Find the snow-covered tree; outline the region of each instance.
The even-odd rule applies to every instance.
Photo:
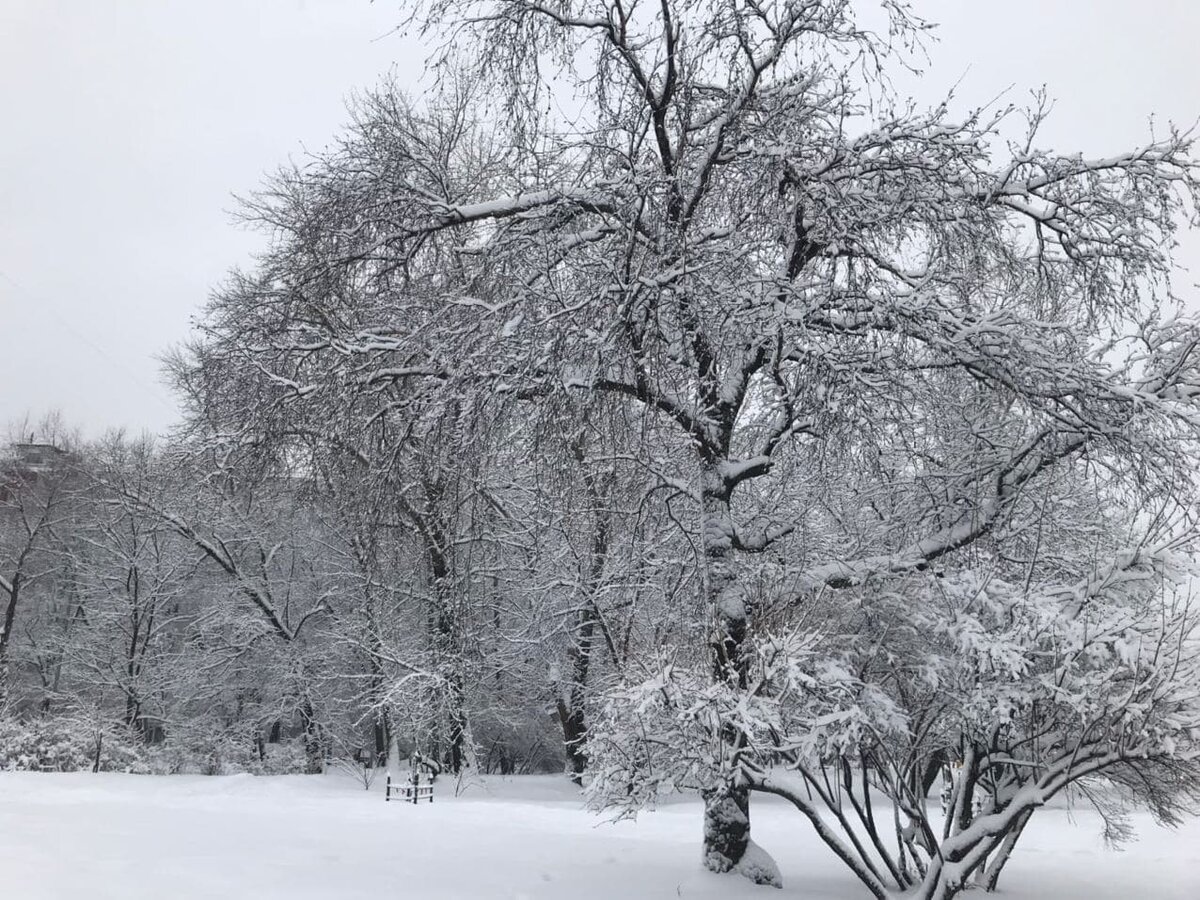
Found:
[[[626,0],[425,0],[418,14],[445,38],[443,89],[419,106],[387,86],[363,98],[340,145],[276,176],[246,210],[276,238],[257,269],[216,295],[180,379],[198,400],[193,416],[213,448],[258,449],[286,465],[305,447],[360,460],[424,547],[437,609],[471,609],[471,577],[445,564],[471,527],[454,500],[494,484],[462,464],[526,409],[559,406],[565,396],[603,397],[640,410],[649,439],[636,454],[663,526],[691,545],[680,626],[658,642],[666,658],[648,683],[667,696],[661,717],[686,723],[672,750],[706,798],[705,864],[771,880],[770,864],[750,844],[749,791],[783,789],[776,760],[751,758],[771,730],[821,762],[863,760],[859,744],[875,733],[866,778],[886,781],[882,753],[913,728],[912,679],[881,677],[860,658],[829,653],[830,643],[860,644],[885,619],[943,643],[909,650],[974,666],[957,637],[931,626],[942,593],[948,617],[977,584],[1005,611],[978,621],[979,632],[1003,646],[1002,620],[1045,605],[1107,565],[1154,574],[1127,602],[1129,616],[1158,596],[1158,560],[1170,547],[1184,553],[1198,410],[1200,328],[1172,311],[1170,241],[1199,187],[1190,136],[1170,130],[1137,149],[1099,157],[1048,152],[1038,143],[1046,102],[953,113],[951,100],[925,110],[893,93],[887,70],[907,63],[927,29],[905,4],[884,3],[879,14],[845,0],[630,2]],[[924,884],[951,893],[991,845],[989,827],[969,825],[960,801],[956,823],[942,841],[960,861],[920,859],[918,808],[910,843],[888,862],[830,843],[877,892]],[[1125,559],[1106,530],[1084,566],[1086,538],[1053,496],[1058,482],[1085,483],[1088,469],[1122,512],[1143,504],[1154,523],[1115,518],[1141,548]],[[939,722],[941,746],[924,745],[898,778],[912,789],[957,745],[970,784],[978,724]],[[616,714],[587,741],[626,747]],[[1022,809],[1061,785],[1053,781],[1015,793]],[[443,635],[459,660],[461,615]],[[636,705],[647,691],[623,686],[612,697]],[[1046,651],[1012,636],[1015,655]],[[1050,617],[1065,642],[1071,615]],[[808,684],[820,699],[790,707]],[[1089,735],[1070,732],[1061,740],[1082,748]],[[875,636],[884,653],[895,632]]]
[[[54,565],[52,548],[59,543],[54,530],[71,520],[73,501],[74,462],[70,452],[74,442],[57,417],[51,416],[40,424],[40,442],[22,424],[19,436],[0,452],[0,712],[8,711],[13,683],[13,654],[21,616],[50,617],[58,627],[70,613],[67,582],[60,567]],[[42,657],[36,644],[29,651],[29,662],[45,676],[43,665],[54,666]]]

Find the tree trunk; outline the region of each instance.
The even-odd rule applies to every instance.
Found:
[[[386,690],[386,681],[381,660],[382,649],[378,626],[373,613],[372,598],[368,595],[367,599],[368,617],[368,638],[370,649],[367,662],[370,674],[369,691],[370,702],[373,713],[372,733],[374,748],[374,764],[379,767],[386,766],[388,762],[391,734],[391,726],[385,702]]]
[[[373,741],[374,747],[373,764],[376,768],[386,765],[389,745],[386,718],[384,714],[380,714],[375,717],[373,724]]]
[[[584,742],[586,738],[586,693],[598,617],[594,602],[594,593],[590,595],[581,613],[575,643],[572,649],[572,679],[568,692],[569,700],[558,699],[558,713],[564,739],[564,747],[573,782],[582,786],[582,777],[587,768],[588,760]]]
[[[312,701],[306,698],[301,705],[300,710],[303,732],[303,741],[305,753],[305,774],[321,774],[324,769],[323,749],[319,725],[316,721]]]
[[[5,608],[3,621],[0,625],[0,710],[5,709],[8,703],[10,683],[9,646],[19,598],[21,585],[21,572],[18,570],[11,579],[8,595],[8,601]]]
[[[557,704],[557,712],[562,730],[564,742],[564,748],[572,781],[578,785],[582,785],[582,777],[587,767],[587,756],[582,744],[586,730],[584,710],[579,706],[570,706],[559,697]]]
[[[430,585],[434,600],[433,620],[434,638],[438,666],[446,681],[446,725],[447,743],[445,756],[434,754],[444,759],[446,769],[456,775],[473,760],[473,748],[469,747],[470,735],[463,670],[463,625],[450,569],[450,563],[443,549],[445,542],[442,529],[429,526],[429,532],[426,536],[430,568]]]
[[[750,843],[749,792],[747,788],[728,785],[704,792],[704,864],[711,871],[718,873],[730,872],[742,861]]]
[[[745,688],[747,674],[743,648],[749,624],[749,611],[729,558],[733,545],[733,528],[729,505],[729,490],[715,466],[704,468],[702,485],[702,542],[706,567],[705,599],[715,618],[713,649],[715,679],[740,688]],[[731,781],[705,791],[704,836],[703,858],[705,866],[715,872],[729,872],[741,862],[750,844],[749,789],[738,782],[734,773]],[[721,737],[727,745],[725,752],[732,756],[737,752],[743,735],[728,732]]]
[[[994,859],[991,864],[982,870],[981,884],[986,892],[995,892],[1000,875],[1011,856],[1014,848],[1033,812],[1028,810],[1020,817],[1005,837],[998,850]]]
[[[610,523],[603,506],[603,492],[596,472],[589,467],[584,445],[584,434],[582,430],[570,449],[581,470],[594,523],[587,568],[584,578],[584,604],[579,613],[574,642],[571,648],[572,676],[567,700],[558,699],[558,713],[564,739],[564,748],[573,781],[579,786],[589,763],[584,743],[587,731],[586,706],[592,656],[595,648],[597,627],[603,628],[597,602],[609,547]]]
[[[133,691],[126,692],[125,702],[124,723],[127,728],[135,731],[144,738],[145,731],[140,713],[140,702]]]
[[[464,686],[461,674],[456,669],[450,676],[449,745],[449,771],[457,776],[467,764],[467,737],[468,733]]]
[[[922,800],[928,798],[930,790],[948,764],[946,758],[945,751],[939,750],[929,755],[925,760],[919,775],[919,783],[913,785],[914,789],[914,796]]]
[[[94,773],[98,773],[101,767],[103,738],[103,731],[98,731],[97,733],[92,771]]]

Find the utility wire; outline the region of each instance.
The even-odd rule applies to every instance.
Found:
[[[111,354],[89,337],[74,326],[68,317],[59,310],[58,305],[45,295],[37,296],[17,282],[5,270],[0,270],[0,278],[11,287],[10,294],[16,294],[15,302],[27,302],[32,306],[39,306],[50,314],[63,328],[69,334],[88,347],[108,363],[111,368],[121,372],[132,382],[170,411],[178,413],[178,405],[166,396],[160,389],[143,378],[125,363]]]

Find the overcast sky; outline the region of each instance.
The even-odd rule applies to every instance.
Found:
[[[232,193],[249,191],[276,165],[329,142],[345,120],[343,97],[395,68],[400,82],[416,83],[421,73],[420,47],[391,31],[402,14],[404,0],[0,0],[0,423],[55,408],[93,437],[114,426],[162,431],[177,418],[175,403],[161,382],[156,354],[187,336],[190,320],[228,267],[245,262],[262,239],[231,224]],[[914,0],[915,9],[943,25],[927,73],[913,89],[929,102],[957,79],[963,104],[982,103],[1008,87],[1018,102],[1043,83],[1058,103],[1042,145],[1102,156],[1146,141],[1149,115],[1190,125],[1200,117],[1200,68],[1193,53],[1200,26],[1200,3],[1185,0],[988,0]],[[1183,258],[1200,273],[1200,241],[1190,237]]]

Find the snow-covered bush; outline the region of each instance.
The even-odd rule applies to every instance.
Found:
[[[900,708],[883,690],[855,676],[849,656],[826,649],[832,643],[820,634],[796,631],[755,641],[750,656],[748,683],[744,688],[714,679],[703,669],[664,663],[657,675],[641,683],[611,691],[590,735],[588,745],[595,764],[587,795],[594,805],[632,813],[677,790],[711,790],[760,770],[787,755],[830,761],[854,755],[863,742],[905,730],[907,724]]]
[[[261,758],[256,758],[247,770],[254,774],[267,775],[300,774],[305,772],[307,761],[303,739],[296,738],[276,743],[264,744]]]
[[[246,774],[271,775],[304,773],[306,764],[304,742],[299,738],[274,743],[260,743],[251,727],[222,727],[219,723],[207,722],[203,727],[193,723],[181,723],[167,732],[166,741],[146,751],[147,763],[155,774],[192,774],[215,775]]]
[[[1200,800],[1200,663],[1196,615],[1181,588],[1185,562],[1166,547],[1123,552],[1076,584],[1021,583],[975,569],[920,575],[870,597],[870,619],[842,636],[798,631],[748,641],[745,678],[736,684],[701,669],[663,662],[654,678],[612,691],[588,739],[596,768],[588,790],[592,804],[629,815],[652,804],[664,793],[685,787],[715,796],[729,784],[779,794],[807,817],[828,845],[878,897],[949,898],[974,878],[992,888],[1032,813],[1072,784],[1097,801],[1113,839],[1123,838],[1122,810],[1132,799],[1144,802],[1169,822]],[[952,773],[944,818],[932,813],[926,798],[931,763]],[[876,816],[871,803],[881,793],[892,801],[898,814]],[[1106,779],[1107,791],[1095,792],[1098,776]]]
[[[149,771],[136,738],[123,728],[110,726],[98,730],[86,721],[69,717],[42,717],[25,721],[8,717],[0,719],[0,771],[32,771],[65,772],[93,770],[143,774]]]
[[[876,759],[874,780],[904,811],[908,819],[899,836],[916,878],[928,884],[938,879],[949,893],[973,876],[991,889],[1033,812],[1058,792],[1077,784],[1105,815],[1110,840],[1126,837],[1119,810],[1132,798],[1145,803],[1168,822],[1197,799],[1200,709],[1196,647],[1198,619],[1179,580],[1187,561],[1162,548],[1123,551],[1075,584],[1019,583],[967,570],[929,581],[923,594],[908,598],[913,639],[909,655],[875,667],[875,674],[905,698],[911,720],[922,723],[897,743],[881,742],[871,749]],[[919,765],[940,753],[951,768],[946,821],[936,824],[914,788]],[[1088,788],[1098,775],[1124,790],[1098,793]]]

